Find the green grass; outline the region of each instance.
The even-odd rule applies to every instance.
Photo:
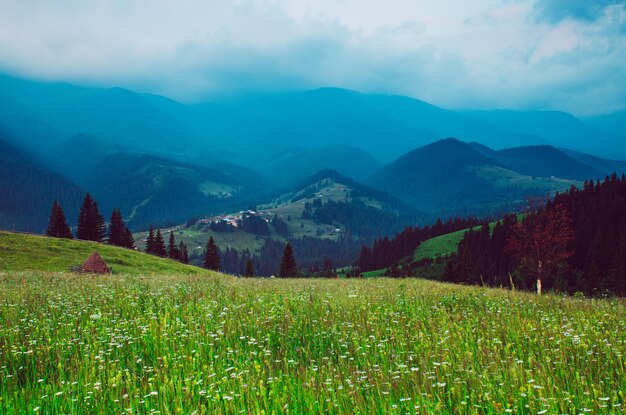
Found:
[[[98,252],[114,273],[141,274],[180,273],[187,274],[208,274],[208,271],[197,267],[182,264],[178,262],[149,255],[140,252],[93,242],[77,241],[24,234],[0,231],[0,271],[19,271],[40,270],[52,272],[58,272],[69,271],[72,266],[80,266],[94,252]]]
[[[626,402],[626,303],[622,300],[595,300],[455,286],[419,280],[269,280],[187,276],[88,276],[42,273],[0,273],[0,413],[83,414],[231,414],[334,413],[353,414],[612,414],[623,413]]]
[[[418,246],[414,252],[413,260],[417,261],[428,258],[433,258],[450,254],[456,252],[458,247],[459,242],[463,239],[466,229],[443,235],[426,240]]]
[[[548,192],[564,191],[569,189],[573,185],[579,187],[584,183],[579,181],[557,178],[552,178],[536,177],[524,175],[515,172],[501,167],[490,165],[473,167],[478,176],[490,182],[497,187],[518,187],[524,189],[529,189],[542,190]]]

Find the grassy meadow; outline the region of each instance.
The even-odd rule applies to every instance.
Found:
[[[414,279],[315,280],[237,279],[224,276],[95,276],[64,273],[0,273],[0,413],[83,414],[280,414],[284,413],[411,414],[607,414],[624,413],[626,402],[626,302],[616,299],[603,300],[520,293],[472,287],[462,287]]]
[[[0,272],[14,272],[36,270],[41,270],[53,272],[63,272],[68,271],[74,266],[80,266],[94,252],[98,252],[102,258],[114,273],[120,273],[133,275],[146,274],[165,274],[169,273],[186,274],[201,274],[206,275],[210,273],[205,269],[150,255],[141,252],[88,241],[79,241],[3,231],[0,231]]]

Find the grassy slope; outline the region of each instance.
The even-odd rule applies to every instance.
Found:
[[[333,239],[338,239],[340,234],[334,232],[335,227],[329,225],[316,223],[312,220],[301,219],[305,203],[311,203],[317,198],[321,199],[324,204],[330,200],[338,202],[348,200],[347,192],[343,190],[346,186],[334,183],[318,191],[318,196],[313,195],[293,202],[291,198],[296,194],[283,195],[283,200],[278,200],[271,204],[257,206],[259,211],[269,212],[264,217],[270,219],[276,214],[286,222],[291,238],[313,237],[322,239],[326,238]],[[216,243],[221,249],[232,248],[241,251],[248,249],[252,252],[258,251],[263,245],[268,236],[259,236],[241,231],[223,233],[206,230],[204,226],[197,224],[189,228],[185,228],[181,225],[171,228],[161,229],[166,237],[169,232],[174,230],[176,241],[183,241],[187,244],[190,254],[201,254],[209,237],[213,237]],[[139,247],[143,248],[148,232],[139,232],[134,234],[135,239]],[[270,238],[278,240],[284,240],[284,238],[275,233],[274,228],[270,225]],[[369,200],[369,204],[375,206],[376,202]],[[235,211],[230,216],[239,216]]]
[[[459,243],[463,238],[464,235],[467,230],[462,230],[443,235],[429,239],[420,244],[416,249],[413,256],[413,260],[417,261],[428,258],[433,258],[437,256],[441,256],[456,252]]]
[[[80,265],[86,260],[91,253],[97,251],[114,273],[121,273],[134,275],[160,273],[209,274],[206,270],[196,267],[182,264],[175,261],[156,257],[135,251],[92,242],[70,240],[0,231],[0,271],[27,271],[32,270],[54,272],[68,271],[70,267]]]
[[[461,230],[429,239],[421,243],[415,250],[412,258],[408,258],[402,262],[412,261],[419,261],[428,258],[434,258],[451,254],[456,252],[460,241],[462,240],[467,229]],[[381,277],[385,275],[386,268],[363,273],[363,277],[369,278],[374,277]],[[498,221],[490,222],[490,227],[492,231]],[[523,215],[518,215],[518,221],[522,218]],[[480,229],[480,226],[472,228],[476,230]]]
[[[284,414],[504,414],[619,414],[626,404],[626,368],[624,361],[626,334],[626,304],[623,300],[585,299],[444,284],[415,279],[323,280],[244,279],[178,276],[97,276],[86,278],[70,274],[27,273],[0,277],[0,414],[119,414],[129,412],[136,414]]]

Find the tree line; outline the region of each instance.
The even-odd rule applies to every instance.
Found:
[[[114,208],[108,225],[99,210],[97,203],[88,192],[84,198],[79,213],[76,230],[76,238],[80,240],[92,241],[135,250],[137,249],[132,233],[126,224],[119,208]],[[174,235],[170,231],[169,242],[166,246],[160,231],[155,232],[151,226],[146,246],[146,253],[177,260],[187,264],[189,259],[186,246],[182,240],[179,244],[175,243]],[[73,239],[74,236],[68,224],[63,209],[55,199],[52,206],[46,235],[52,237]]]
[[[132,233],[126,225],[123,219],[120,209],[114,207],[108,227],[104,218],[99,211],[97,203],[88,192],[84,198],[81,206],[79,212],[76,231],[76,238],[82,240],[99,242],[131,249],[136,249],[135,242]],[[68,224],[63,210],[60,204],[55,200],[52,205],[46,235],[53,237],[62,238],[73,239],[74,236]]]
[[[366,272],[390,267],[402,259],[411,255],[419,244],[424,241],[431,238],[475,226],[480,224],[479,220],[475,218],[459,218],[457,217],[444,222],[438,219],[434,225],[419,227],[407,227],[392,238],[386,237],[379,238],[375,240],[371,247],[366,245],[362,245],[356,264],[360,272]]]
[[[543,206],[529,210],[522,220],[511,214],[494,225],[483,224],[480,229],[467,231],[459,245],[457,253],[451,257],[445,271],[444,279],[451,282],[534,289],[538,283],[545,289],[592,294],[609,294],[626,295],[626,177],[613,174],[602,182],[587,181],[581,189],[572,186],[566,193],[557,194]]]
[[[114,207],[108,226],[99,211],[97,202],[87,193],[80,208],[76,236],[80,240],[93,241],[133,249],[137,249],[132,233],[125,223],[120,209]],[[186,244],[181,240],[177,245],[173,231],[169,232],[168,244],[166,244],[160,229],[155,229],[151,225],[148,232],[145,252],[152,255],[167,258],[185,263],[189,263],[189,254]],[[51,209],[48,228],[46,234],[51,237],[73,239],[74,237],[61,205],[55,200]],[[279,276],[283,278],[298,277],[300,275],[291,244],[287,243],[283,251],[280,265]],[[206,244],[202,266],[210,270],[222,271],[221,255],[213,237],[209,237]],[[248,257],[246,260],[243,275],[247,277],[252,277],[256,275],[252,258]]]

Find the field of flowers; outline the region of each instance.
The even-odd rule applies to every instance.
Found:
[[[270,280],[188,276],[80,276],[69,274],[0,274],[0,414],[221,414],[341,413],[356,414],[476,414],[499,413],[536,414],[623,414],[626,407],[626,302],[622,300],[595,300],[548,295],[540,297],[531,294],[447,285],[418,280]]]

